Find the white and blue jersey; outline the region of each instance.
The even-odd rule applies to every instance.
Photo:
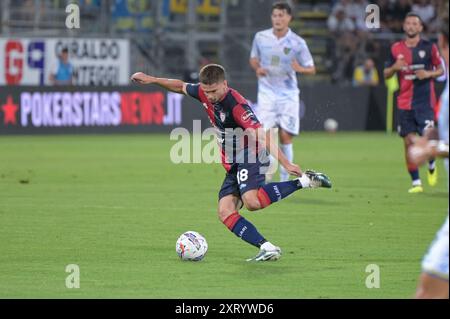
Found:
[[[447,144],[449,144],[449,81],[447,81],[446,87],[441,97],[441,109],[439,115],[439,138]],[[447,172],[448,174],[449,166],[449,161],[447,157],[445,160],[445,164]]]
[[[294,60],[304,67],[314,67],[314,62],[305,40],[290,30],[285,36],[279,39],[275,36],[273,28],[264,31],[258,32],[255,36],[251,53],[251,58],[255,58],[259,60],[260,66],[267,71],[267,75],[258,78],[258,99],[256,111],[257,115],[265,129],[276,128],[281,128],[293,135],[299,134],[300,128],[300,105],[299,92],[296,72],[291,65]]]
[[[424,258],[422,262],[422,271],[431,275],[448,281],[449,275],[449,218],[448,215],[446,221],[437,234],[435,239]],[[447,82],[446,88],[441,97],[441,109],[439,115],[439,139],[447,144],[449,143],[449,83]],[[448,171],[449,165],[448,158],[444,159],[448,177]]]
[[[274,96],[280,97],[287,96],[298,95],[299,91],[296,73],[291,66],[293,60],[297,60],[298,63],[304,67],[309,67],[314,66],[314,62],[305,40],[293,32],[289,29],[288,33],[282,38],[278,39],[275,35],[273,29],[269,29],[257,33],[254,39],[251,54],[251,58],[257,58],[260,62],[261,67],[268,71],[268,76],[260,77],[258,83],[259,91]]]

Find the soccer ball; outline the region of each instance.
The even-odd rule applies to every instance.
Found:
[[[198,261],[202,260],[205,256],[208,249],[208,245],[206,239],[201,235],[197,232],[193,231],[187,231],[181,235],[178,239],[176,243],[176,251],[178,255],[182,260],[191,261]]]
[[[324,122],[324,128],[327,132],[331,132],[333,133],[337,131],[339,126],[338,122],[334,119],[330,118]]]

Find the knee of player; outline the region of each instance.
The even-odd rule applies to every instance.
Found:
[[[232,214],[234,213],[229,210],[225,209],[219,209],[218,212],[218,218],[222,223],[225,222],[226,219]]]
[[[253,199],[252,199],[245,202],[245,207],[250,211],[256,211],[261,209],[262,208],[261,204],[257,198]]]
[[[415,135],[410,134],[404,137],[405,146],[408,147],[412,146],[414,143],[414,141]]]

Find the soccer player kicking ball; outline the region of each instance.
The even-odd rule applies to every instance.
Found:
[[[189,84],[182,81],[155,77],[140,72],[133,75],[132,81],[142,84],[155,84],[163,88],[176,93],[188,95],[200,101],[205,108],[211,123],[217,131],[222,157],[222,163],[227,172],[225,179],[219,194],[219,206],[218,210],[219,218],[231,231],[246,242],[260,248],[259,254],[247,261],[257,261],[278,260],[281,255],[281,249],[265,239],[251,223],[241,216],[238,212],[244,205],[250,211],[261,210],[303,188],[316,188],[320,187],[331,188],[331,182],[326,175],[310,171],[303,173],[299,166],[289,162],[278,147],[270,141],[269,133],[267,136],[246,99],[235,90],[228,87],[225,70],[221,65],[211,64],[202,68],[199,75],[200,84]],[[279,183],[265,184],[265,173],[264,169],[269,163],[262,159],[267,149],[290,174],[299,177],[295,180]],[[255,148],[251,147],[250,139],[256,141]],[[254,153],[263,155],[251,157]]]

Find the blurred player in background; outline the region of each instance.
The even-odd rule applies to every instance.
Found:
[[[218,209],[219,219],[226,225],[229,230],[248,243],[261,249],[258,255],[248,261],[256,261],[277,260],[281,255],[281,249],[266,240],[257,230],[254,225],[241,216],[238,212],[244,205],[248,210],[253,211],[261,210],[303,188],[332,187],[328,177],[320,173],[307,171],[303,174],[300,168],[287,159],[276,145],[270,141],[257,118],[248,104],[247,100],[236,91],[228,87],[225,70],[221,65],[211,64],[202,68],[199,75],[200,84],[189,84],[182,81],[158,78],[141,73],[137,73],[132,76],[133,81],[142,84],[155,84],[163,88],[176,93],[188,95],[201,102],[207,113],[210,121],[217,132],[222,158],[222,163],[227,173],[219,194],[219,205]],[[277,183],[265,184],[265,174],[264,167],[268,165],[267,157],[267,151],[277,159],[289,174],[297,176],[295,180]],[[249,137],[257,142],[252,148],[244,136]],[[248,155],[252,153],[259,154],[253,161]]]
[[[250,64],[255,71],[258,78],[258,115],[265,129],[279,128],[280,147],[289,161],[293,161],[294,156],[293,145],[293,137],[299,134],[300,128],[300,107],[299,92],[296,73],[314,75],[316,71],[313,60],[305,40],[293,32],[289,27],[292,17],[291,7],[286,3],[278,2],[272,6],[272,28],[257,33],[254,39],[251,53]],[[288,181],[289,173],[281,166],[280,173],[281,181]]]
[[[69,60],[69,53],[68,48],[63,48],[58,59],[57,63],[54,63],[50,74],[50,83],[53,85],[72,85],[73,83],[72,79],[73,71],[73,67]]]
[[[407,167],[412,180],[412,187],[408,193],[422,193],[423,189],[418,167],[408,160],[408,150],[416,134],[423,135],[426,130],[435,127],[435,116],[434,109],[436,105],[436,98],[434,88],[434,80],[443,74],[443,70],[439,50],[435,44],[421,38],[421,33],[424,27],[421,19],[416,13],[409,13],[404,22],[404,31],[406,35],[406,39],[393,44],[391,48],[391,57],[383,74],[387,80],[398,73],[400,81],[400,91],[397,102],[398,110],[399,134],[404,140]],[[428,181],[430,186],[435,186],[437,182],[437,173],[435,160],[431,158],[428,169]]]
[[[437,234],[436,238],[422,261],[422,274],[419,280],[419,284],[415,297],[428,299],[435,298],[449,298],[449,218],[448,215],[444,224]],[[421,165],[431,158],[440,157],[445,157],[445,166],[448,174],[449,162],[448,163],[449,150],[449,82],[447,81],[446,87],[441,99],[441,106],[438,123],[439,131],[438,130],[439,139],[432,139],[437,132],[429,132],[426,137],[416,139],[409,152],[410,160],[416,165]],[[449,21],[448,16],[442,20],[441,32],[439,36],[439,46],[447,66],[448,71],[449,59]]]

